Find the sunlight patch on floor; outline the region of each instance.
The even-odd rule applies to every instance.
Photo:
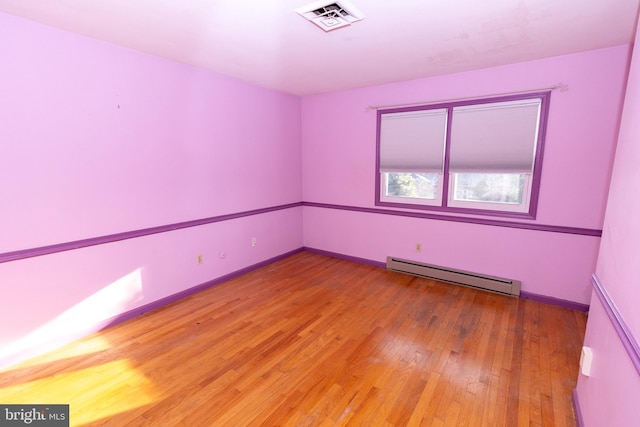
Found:
[[[0,389],[0,402],[7,404],[70,404],[70,417],[72,425],[81,425],[109,417],[153,403],[159,398],[160,394],[149,379],[126,359],[122,359],[78,370],[50,376],[30,382],[11,386]]]

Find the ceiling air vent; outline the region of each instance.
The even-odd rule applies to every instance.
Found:
[[[296,12],[322,29],[327,32],[350,25],[354,22],[362,20],[365,16],[352,4],[345,0],[331,2],[331,0],[318,1],[303,7],[296,9]]]

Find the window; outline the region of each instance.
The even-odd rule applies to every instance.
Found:
[[[457,212],[535,218],[541,169],[544,135],[550,92],[423,106],[378,110],[378,141],[376,205],[439,210]]]

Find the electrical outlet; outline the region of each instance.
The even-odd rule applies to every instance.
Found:
[[[592,365],[593,361],[593,353],[592,348],[583,346],[581,354],[580,363],[580,371],[582,375],[589,377],[591,374]]]
[[[415,251],[418,252],[422,251],[421,250],[421,246],[422,247],[421,243],[416,243],[415,247]]]
[[[198,254],[197,257],[197,263],[198,265],[203,264],[203,256],[202,254]]]
[[[254,236],[251,240],[251,246],[253,247],[257,246],[257,238],[255,237]]]

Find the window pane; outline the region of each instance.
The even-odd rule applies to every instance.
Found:
[[[387,181],[386,196],[404,197],[430,199],[435,199],[438,189],[438,184],[439,174],[435,173],[386,173]]]
[[[453,176],[455,181],[453,198],[457,201],[482,202],[510,204],[522,204],[525,184],[525,174],[508,174],[468,173],[457,173]]]

